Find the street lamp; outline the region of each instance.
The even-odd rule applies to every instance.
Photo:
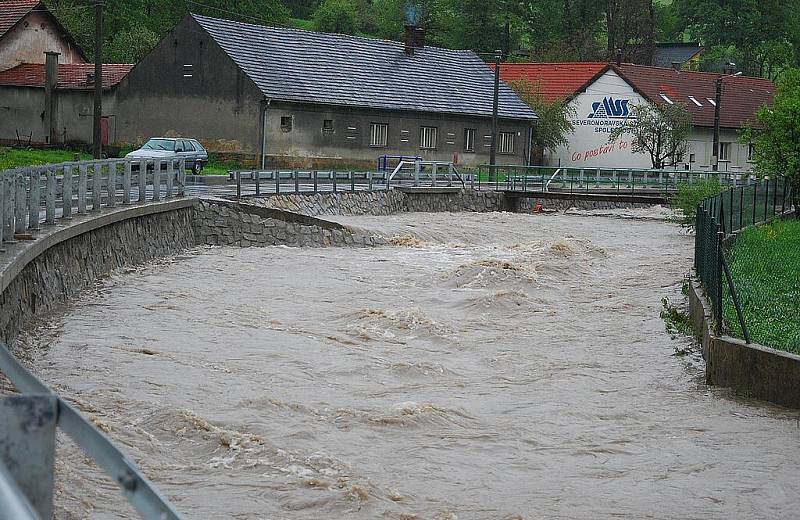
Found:
[[[735,73],[717,77],[715,81],[716,90],[715,99],[715,112],[714,121],[713,144],[713,158],[712,171],[718,171],[720,140],[720,116],[722,87],[722,80],[729,77],[741,76],[742,72],[737,72]],[[735,67],[735,63],[728,63],[729,66]]]

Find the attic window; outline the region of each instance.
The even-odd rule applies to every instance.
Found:
[[[331,119],[325,119],[323,120],[322,131],[325,132],[332,132],[334,131],[333,120]]]
[[[292,131],[293,123],[293,116],[281,116],[280,122],[281,126],[281,130],[284,132],[290,132]]]
[[[716,107],[716,102],[713,100],[709,98],[707,98],[707,100],[711,105]]]
[[[693,96],[688,96],[688,97],[696,106],[700,107],[704,106]]]
[[[183,67],[183,77],[185,78],[189,78],[193,77],[193,65],[191,64],[184,64]]]
[[[671,105],[675,103],[665,94],[661,92],[660,97],[669,104]]]

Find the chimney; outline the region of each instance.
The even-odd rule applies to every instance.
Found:
[[[615,62],[618,67],[622,64],[622,50],[621,48],[617,48],[616,50],[615,48]]]
[[[682,69],[682,62],[677,61],[673,61],[672,63],[671,61],[671,68],[677,71],[681,71]]]
[[[57,108],[56,90],[58,74],[58,59],[60,52],[45,51],[45,82],[44,87],[45,91],[44,110],[45,135],[48,143],[53,145],[57,139]]]
[[[405,52],[408,56],[412,56],[414,52],[416,36],[416,28],[414,25],[406,24],[404,26],[405,30],[404,47]]]

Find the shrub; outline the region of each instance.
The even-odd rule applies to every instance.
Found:
[[[679,183],[677,186],[677,192],[672,197],[670,201],[673,207],[681,210],[683,214],[683,224],[689,227],[693,227],[695,220],[697,207],[704,199],[721,193],[724,189],[717,178],[713,178],[707,180],[703,179],[689,183]]]

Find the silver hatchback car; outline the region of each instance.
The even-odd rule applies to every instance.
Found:
[[[124,158],[135,159],[154,159],[167,158],[175,156],[185,158],[186,162],[186,167],[191,170],[194,174],[199,174],[208,162],[208,153],[196,139],[178,138],[155,137],[148,140],[142,147],[127,154]]]

